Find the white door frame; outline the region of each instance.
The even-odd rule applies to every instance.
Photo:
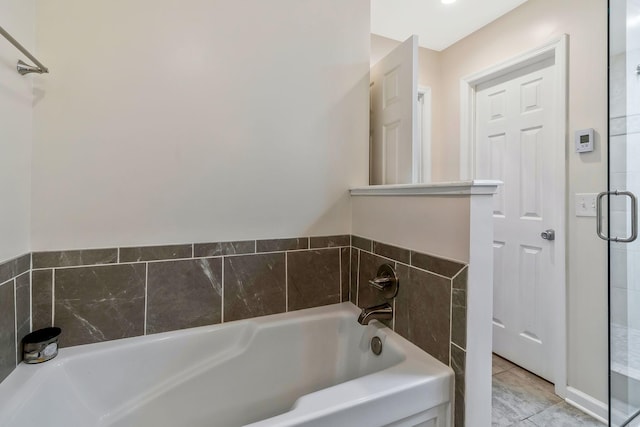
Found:
[[[558,209],[551,221],[556,227],[555,251],[566,255],[566,222],[567,202],[566,189],[567,185],[566,170],[567,122],[568,36],[564,34],[541,46],[474,74],[462,78],[460,82],[460,142],[460,180],[470,180],[475,178],[475,132],[476,128],[475,117],[476,86],[547,58],[555,58],[554,72],[555,82],[554,90],[555,96],[555,107],[558,114],[558,121],[554,138],[564,143],[554,144],[555,151],[548,156],[549,161],[554,161],[554,181],[560,184],[552,197]],[[566,295],[566,256],[564,256],[560,265],[558,265],[557,286],[553,286],[554,294],[550,297],[554,304],[552,311],[553,321],[558,327],[554,329],[554,335],[551,339],[552,347],[557,350],[553,355],[553,363],[556,368],[553,376],[556,394],[564,398],[567,394],[567,318]]]
[[[417,142],[414,146],[413,162],[414,166],[414,171],[418,171],[418,175],[414,175],[414,183],[427,183],[431,182],[431,114],[432,97],[431,92],[431,88],[427,86],[418,86],[418,133],[419,137]]]

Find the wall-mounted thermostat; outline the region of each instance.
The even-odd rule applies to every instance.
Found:
[[[575,132],[575,142],[576,152],[579,153],[590,152],[594,151],[594,129],[589,129],[579,130]]]

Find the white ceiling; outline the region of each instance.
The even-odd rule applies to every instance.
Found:
[[[484,26],[528,0],[458,0],[452,4],[445,5],[439,0],[371,0],[371,29],[372,33],[396,40],[403,41],[413,34],[419,35],[420,46],[435,50],[442,50]]]

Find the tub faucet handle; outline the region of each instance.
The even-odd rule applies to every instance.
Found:
[[[369,280],[369,285],[381,292],[385,299],[392,299],[398,294],[398,279],[393,268],[390,264],[384,264],[380,266],[374,279]]]
[[[388,287],[393,285],[393,280],[395,280],[391,277],[377,277],[369,281],[369,284],[375,288],[381,291],[383,291]]]

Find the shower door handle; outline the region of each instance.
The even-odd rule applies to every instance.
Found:
[[[632,192],[626,191],[617,191],[600,192],[597,197],[597,236],[604,240],[616,242],[627,243],[635,241],[638,235],[638,202],[636,197]],[[602,201],[604,197],[609,195],[616,196],[628,196],[631,200],[631,235],[624,238],[607,236],[603,233],[602,226]]]

